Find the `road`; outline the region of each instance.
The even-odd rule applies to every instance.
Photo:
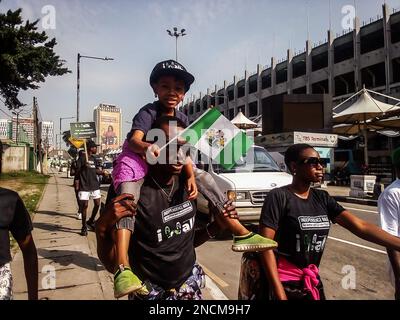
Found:
[[[324,284],[327,299],[339,300],[344,299],[360,300],[393,299],[394,290],[388,279],[387,264],[387,256],[385,248],[368,242],[358,238],[345,229],[333,223],[320,267],[320,274]],[[237,300],[241,258],[242,254],[233,252],[231,249],[232,241],[231,237],[220,240],[213,239],[196,249],[198,262],[204,267],[208,275],[218,287],[215,295],[222,294],[228,299]],[[340,204],[359,217],[378,226],[378,215],[376,207],[346,203]],[[355,275],[355,288],[347,286],[350,273]],[[346,289],[341,285],[344,281]],[[104,185],[103,190],[108,189]]]
[[[388,279],[387,272],[387,256],[384,248],[358,238],[343,228],[337,225],[332,226],[320,267],[320,272],[324,285],[327,298],[336,300],[345,299],[361,300],[366,299],[370,300],[381,299],[393,299],[394,291]],[[197,249],[197,259],[206,269],[209,275],[228,299],[237,299],[241,254],[231,251],[232,240],[211,240]],[[342,203],[343,206],[361,218],[378,225],[377,207],[366,206],[346,203]],[[346,281],[350,274],[355,274],[355,288],[347,287],[350,282]],[[344,282],[348,289],[342,288],[342,282]]]

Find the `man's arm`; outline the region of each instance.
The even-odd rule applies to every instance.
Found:
[[[113,199],[105,208],[100,217],[96,222],[96,227],[95,229],[97,241],[97,253],[100,260],[108,271],[111,273],[115,272],[116,265],[115,261],[116,253],[115,242],[113,237],[114,233],[114,227],[117,221],[124,217],[134,215],[136,212],[136,206],[133,200],[133,196],[130,194],[123,194]]]
[[[210,239],[214,238],[219,232],[226,229],[226,224],[218,209],[219,208],[214,207],[210,205],[209,207],[210,211],[210,215],[213,214],[215,218],[215,220],[204,228],[195,230],[194,246],[197,247],[201,245]],[[224,205],[223,217],[229,217],[232,219],[238,219],[238,215],[236,209],[236,207],[232,204],[232,200],[228,200]]]
[[[28,234],[25,238],[21,240],[17,240],[19,246],[23,255],[25,275],[27,284],[28,294],[28,300],[38,300],[38,261],[36,247],[31,234]]]

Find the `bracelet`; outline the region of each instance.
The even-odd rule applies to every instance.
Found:
[[[206,228],[205,227],[208,236],[210,240],[211,239],[214,239],[215,237],[216,236],[212,236],[209,231],[208,228],[210,224],[211,223],[207,223]]]

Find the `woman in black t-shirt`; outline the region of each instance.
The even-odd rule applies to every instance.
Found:
[[[312,147],[306,144],[296,144],[287,149],[285,156],[285,162],[294,178],[290,185],[275,189],[270,192],[265,200],[260,219],[260,235],[276,240],[279,244],[276,252],[270,251],[261,252],[259,258],[246,253],[243,258],[239,291],[239,299],[269,299],[284,300],[289,299],[320,300],[325,299],[323,288],[318,269],[325,246],[329,231],[331,222],[337,223],[362,239],[400,251],[400,239],[387,233],[378,227],[362,220],[352,214],[341,206],[325,191],[311,188],[311,183],[321,182],[323,175],[323,163],[318,154]],[[260,259],[263,269],[259,266]]]

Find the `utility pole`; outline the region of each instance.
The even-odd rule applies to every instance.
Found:
[[[33,108],[34,128],[34,149],[38,157],[38,161],[40,166],[40,173],[43,174],[42,152],[41,143],[40,129],[39,125],[38,112],[37,100],[35,96],[33,99]]]

